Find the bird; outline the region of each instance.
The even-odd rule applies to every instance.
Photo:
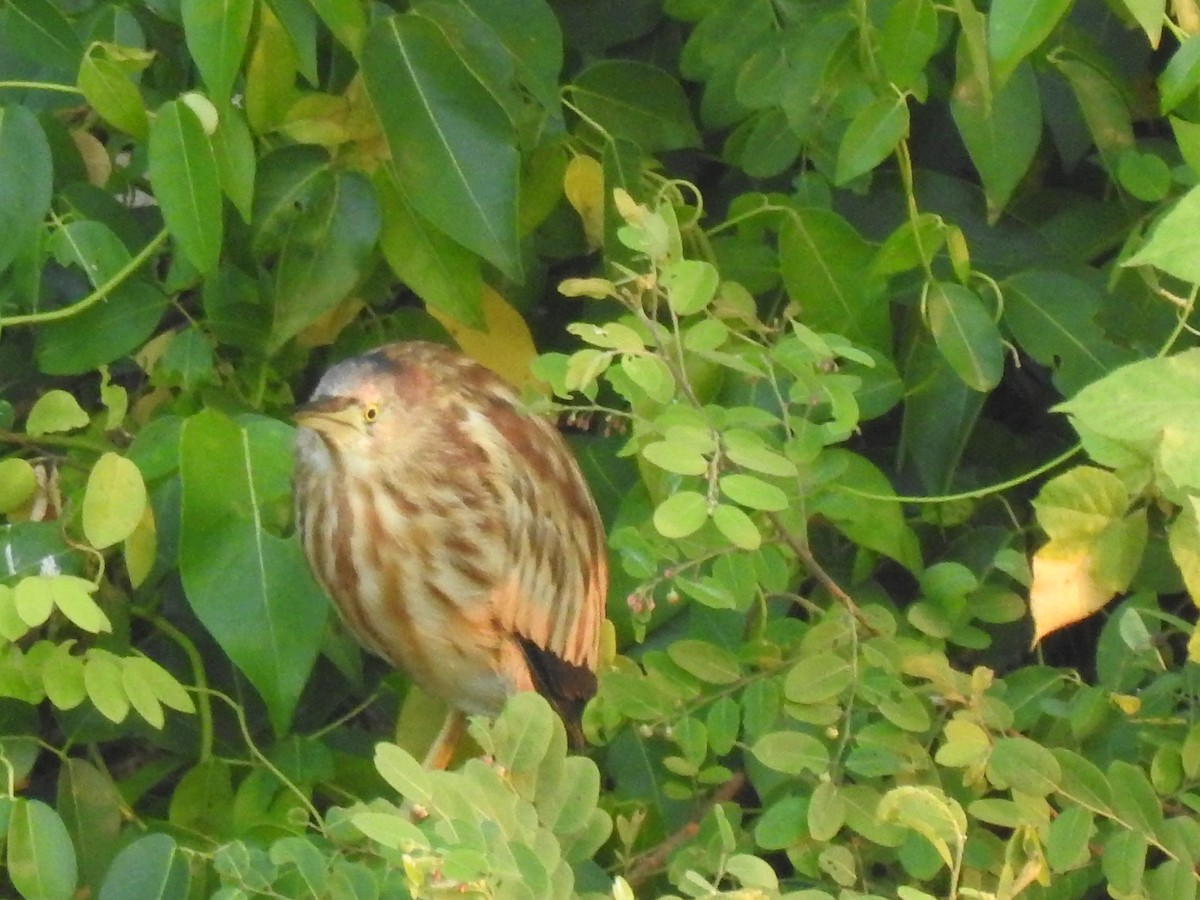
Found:
[[[447,768],[470,715],[496,716],[512,693],[534,689],[548,699],[578,743],[581,710],[594,693],[608,580],[605,530],[596,502],[567,442],[552,421],[527,411],[515,389],[487,368],[451,348],[424,340],[388,344],[332,365],[320,379],[309,401],[295,409],[296,437],[292,472],[297,531],[312,573],[330,597],[346,628],[364,647],[403,672],[425,692],[444,701],[451,709],[423,764],[430,768]]]

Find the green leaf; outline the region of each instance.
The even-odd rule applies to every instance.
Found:
[[[988,46],[995,64],[998,81],[1003,82],[1016,65],[1042,44],[1070,8],[1072,0],[995,0],[988,15]]]
[[[555,729],[559,724],[556,715],[545,698],[536,692],[521,692],[510,698],[491,729],[495,760],[515,773],[528,773],[535,772],[551,748]]]
[[[457,56],[436,24],[413,15],[394,15],[372,24],[365,40],[360,61],[365,84],[391,150],[391,169],[401,191],[417,212],[458,243],[482,256],[515,281],[521,278],[517,223],[519,160],[512,129],[506,113]]]
[[[815,704],[833,701],[854,682],[854,673],[848,661],[844,658],[828,652],[807,655],[795,663],[788,672],[784,685],[784,694],[790,702],[801,704]]]
[[[667,293],[668,303],[677,316],[685,316],[699,312],[709,305],[716,294],[720,278],[715,266],[710,263],[703,261],[685,259],[672,262],[662,269],[660,282]]]
[[[428,773],[417,760],[399,746],[389,743],[378,743],[375,749],[375,765],[380,774],[388,784],[402,796],[414,803],[428,806],[432,800],[432,782]]]
[[[428,840],[418,826],[400,813],[373,812],[368,809],[361,809],[350,813],[350,822],[370,839],[378,842],[385,847],[408,852],[415,848],[423,848],[428,846]]]
[[[124,686],[123,671],[119,658],[107,651],[97,648],[91,648],[87,653],[84,666],[84,682],[88,697],[99,712],[113,723],[122,723],[127,716],[131,705]]]
[[[4,271],[34,239],[50,206],[53,174],[50,146],[38,120],[30,110],[22,106],[0,106],[0,233],[5,237],[0,243],[0,272]]]
[[[1168,274],[1188,282],[1200,284],[1200,260],[1193,251],[1195,234],[1200,227],[1200,185],[1188,190],[1165,214],[1156,219],[1145,242],[1136,253],[1122,262],[1123,266],[1151,265]]]
[[[1171,169],[1163,158],[1155,153],[1142,153],[1134,147],[1130,147],[1120,154],[1116,173],[1121,186],[1136,199],[1154,203],[1162,201],[1170,192],[1172,185],[1172,176]]]
[[[906,98],[902,96],[881,96],[861,109],[851,121],[841,140],[836,165],[835,184],[842,185],[872,170],[888,158],[909,132],[909,114]]]
[[[57,806],[77,853],[80,884],[95,891],[119,848],[123,800],[112,781],[89,762],[76,758],[65,760],[59,774],[57,797]]]
[[[1148,846],[1147,835],[1132,830],[1122,831],[1115,832],[1105,843],[1101,863],[1102,872],[1111,896],[1136,896],[1143,893],[1143,882]]]
[[[1039,523],[1053,541],[1062,544],[1087,543],[1095,539],[1126,513],[1130,500],[1127,490],[1121,480],[1109,471],[1089,466],[1079,466],[1053,478],[1044,485],[1034,502]]]
[[[744,550],[757,550],[762,542],[761,533],[752,519],[741,508],[727,504],[718,504],[713,511],[713,521],[718,531],[737,547]]]
[[[965,815],[959,803],[935,787],[908,785],[889,790],[880,801],[876,815],[885,822],[894,823],[917,832],[927,839],[948,869],[956,866],[955,859],[966,840],[967,824]]]
[[[479,258],[433,225],[418,213],[395,181],[380,169],[374,180],[381,211],[380,249],[393,272],[429,306],[472,328],[482,328],[484,324],[482,309],[483,285]]]
[[[672,661],[690,674],[707,683],[720,685],[731,684],[740,679],[742,673],[736,657],[726,649],[705,641],[684,639],[673,642],[667,647],[667,653]]]
[[[65,391],[55,388],[40,396],[29,411],[29,418],[25,420],[25,432],[35,437],[67,431],[73,431],[86,425],[90,420],[77,400]]]
[[[123,540],[131,534],[143,516],[147,500],[146,488],[139,470],[133,462],[115,453],[108,452],[100,456],[89,475],[82,507],[82,524],[85,538],[97,549],[105,549]]]
[[[156,285],[137,279],[120,284],[106,299],[69,318],[46,323],[37,329],[37,361],[40,371],[53,375],[75,375],[85,373],[125,356],[146,342],[153,333],[169,304],[169,297]],[[110,239],[120,246],[126,262],[130,256],[112,233],[98,222],[73,222],[64,227],[76,249],[97,266],[105,265],[103,255],[93,255],[93,238],[105,244]],[[93,268],[88,272],[102,283],[106,278],[101,268]]]
[[[1106,166],[1110,172],[1116,171],[1121,154],[1134,145],[1131,112],[1121,92],[1106,74],[1086,63],[1057,56],[1053,63],[1066,78],[1074,93],[1083,114],[1084,120]]]
[[[750,751],[760,762],[774,770],[789,775],[799,775],[806,771],[819,775],[827,772],[830,762],[828,749],[812,735],[794,731],[782,731],[767,734],[755,742]]]
[[[1200,432],[1196,415],[1200,408],[1200,350],[1191,349],[1170,357],[1143,360],[1120,368],[1085,388],[1074,398],[1057,406],[1056,410],[1067,413],[1078,428],[1155,459],[1174,488],[1200,488],[1200,474],[1191,451]]]
[[[1122,0],[1123,5],[1133,17],[1146,34],[1152,48],[1157,48],[1160,42],[1163,25],[1166,14],[1166,0]]]
[[[883,553],[915,572],[921,570],[921,556],[919,542],[905,520],[899,502],[879,500],[862,496],[855,491],[878,495],[893,495],[894,491],[885,475],[865,458],[844,450],[831,449],[826,451],[828,464],[843,466],[843,473],[827,491],[822,491],[813,501],[808,511],[810,515],[820,514],[829,518],[833,525],[857,543]]]
[[[666,471],[683,475],[704,475],[708,470],[709,462],[701,450],[692,443],[681,440],[664,440],[650,443],[641,449],[641,455],[651,463]]]
[[[201,272],[208,272],[217,265],[222,246],[223,235],[220,178],[212,146],[197,117],[188,106],[180,101],[169,101],[159,108],[150,126],[148,146],[150,179],[167,227],[192,265]]]
[[[217,128],[210,138],[222,189],[244,221],[251,222],[255,179],[258,161],[254,144],[244,113],[228,103],[220,108]]]
[[[274,273],[270,281],[271,305],[275,313],[267,349],[275,350],[346,299],[364,275],[380,232],[380,209],[370,182],[360,173],[334,169],[326,152],[313,147],[290,147],[269,156],[259,171],[254,207],[254,250],[261,258],[274,261]]]
[[[1112,795],[1112,807],[1117,818],[1132,829],[1145,835],[1155,834],[1163,821],[1162,801],[1158,797],[1145,771],[1141,768],[1123,760],[1115,760],[1108,766],[1107,775],[1109,783],[1120,787]]]
[[[336,38],[357,56],[363,40],[363,34],[367,26],[366,12],[363,4],[355,0],[312,0],[312,6]]]
[[[820,781],[814,790],[808,809],[807,824],[812,839],[819,842],[826,842],[832,840],[845,823],[846,805],[837,784],[831,781]]]
[[[666,362],[656,355],[647,355],[643,356],[623,356],[620,362],[620,368],[631,381],[643,390],[650,399],[658,403],[668,403],[675,394],[676,385],[674,376]]]
[[[814,331],[842,334],[854,342],[890,351],[891,329],[888,304],[881,302],[882,282],[870,274],[874,250],[845,219],[830,210],[804,209],[786,217],[779,236],[781,272],[789,297],[805,311],[804,323]]]
[[[246,50],[255,7],[252,0],[180,0],[180,8],[187,47],[208,89],[210,97],[220,102],[229,99]]]
[[[949,282],[935,282],[929,289],[926,300],[929,329],[939,350],[964,383],[974,390],[987,393],[998,384],[1003,373],[1004,361],[1004,350],[999,331],[983,302],[975,292],[964,286]]]
[[[1046,858],[1051,870],[1055,872],[1062,872],[1081,867],[1091,861],[1092,855],[1090,846],[1095,830],[1093,811],[1077,806],[1069,806],[1051,821],[1046,844]]]
[[[893,3],[879,35],[878,54],[880,62],[890,81],[902,89],[908,89],[919,79],[938,44],[938,26],[937,13],[932,0],[899,0]]]
[[[656,509],[653,518],[654,526],[662,536],[673,539],[683,538],[697,531],[705,522],[708,516],[708,506],[706,498],[700,493],[693,491],[681,491],[664,500]]]
[[[73,642],[66,642],[58,645],[52,654],[48,655],[45,663],[42,668],[42,678],[47,697],[57,708],[65,710],[74,709],[88,697],[84,677],[84,665],[82,657],[70,653]]]
[[[182,480],[182,514],[179,555],[180,571],[189,603],[206,628],[261,694],[276,730],[286,729],[321,645],[331,605],[310,575],[298,542],[271,534],[266,525],[276,513],[268,504],[285,502],[290,493],[289,475],[292,429],[280,422],[252,416],[236,422],[215,411],[205,411],[185,420],[180,440],[180,473]]]
[[[1016,274],[1002,283],[1005,299],[1003,322],[1024,350],[1039,362],[1051,368],[1055,385],[1064,396],[1070,396],[1132,357],[1130,352],[1108,341],[1095,319],[1103,303],[1099,290],[1075,276],[1056,271],[1030,270]]]
[[[790,506],[787,496],[783,490],[755,476],[744,474],[731,474],[720,477],[719,483],[722,492],[733,501],[751,509],[767,511],[784,511]]]
[[[37,477],[33,468],[26,460],[14,457],[0,460],[0,514],[6,514],[20,507],[32,496],[38,485]]]
[[[165,900],[187,896],[190,890],[190,873],[187,858],[170,835],[159,833],[150,833],[139,837],[123,849],[113,861],[99,892],[99,900]]]
[[[139,90],[129,73],[117,62],[105,55],[103,46],[93,44],[84,57],[79,69],[77,85],[88,104],[107,122],[140,141],[144,141],[148,133],[149,122],[144,103]]]
[[[1019,64],[1002,88],[991,93],[990,101],[983,81],[971,58],[965,39],[960,42],[957,56],[958,78],[950,103],[952,115],[972,160],[983,182],[990,218],[995,219],[1008,203],[1032,161],[1041,138],[1042,116],[1038,88],[1032,67],[1027,63]]]
[[[7,852],[8,874],[14,888],[25,898],[41,900],[72,900],[77,883],[77,860],[68,830],[57,812],[41,801],[16,798],[9,821]]]
[[[699,146],[699,135],[692,120],[689,105],[680,85],[671,75],[657,67],[641,61],[610,59],[597,62],[580,72],[570,87],[570,95],[582,113],[613,137],[634,142],[647,154]]]
[[[729,429],[722,434],[725,454],[730,461],[741,467],[765,474],[781,477],[794,477],[797,473],[796,464],[780,453],[768,447],[762,438],[754,432],[738,429]]]
[[[1165,114],[1176,108],[1194,92],[1200,83],[1200,35],[1192,34],[1175,50],[1159,78],[1159,104],[1161,112]]]
[[[1061,781],[1062,772],[1058,762],[1050,750],[1025,737],[1005,737],[997,740],[988,761],[988,778],[997,788],[1016,788],[1023,792],[1040,796],[1051,793]]]
[[[10,47],[41,65],[72,73],[78,68],[83,52],[83,46],[72,25],[58,5],[48,0],[9,0],[5,28]]]

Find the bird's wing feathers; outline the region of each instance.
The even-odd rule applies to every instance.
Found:
[[[507,472],[504,504],[511,570],[507,585],[493,596],[493,614],[502,629],[557,657],[566,664],[594,670],[597,662],[599,635],[607,589],[607,569],[602,524],[584,480],[563,438],[550,423],[522,415],[508,404],[496,404],[487,416],[503,439]]]

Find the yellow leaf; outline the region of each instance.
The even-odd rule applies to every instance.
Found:
[[[537,353],[532,336],[521,314],[490,286],[483,285],[481,308],[485,323],[485,330],[472,329],[436,308],[428,307],[429,313],[444,326],[464,353],[490,369],[518,388],[532,386],[543,392],[549,388],[532,377],[530,365]]]
[[[564,178],[564,192],[568,201],[580,216],[589,246],[595,248],[603,244],[604,230],[604,175],[601,163],[592,157],[580,155],[573,158],[567,166]]]
[[[268,7],[264,5],[260,12],[257,39],[251,54],[246,73],[245,108],[249,124],[256,133],[261,134],[271,130],[282,121],[296,93],[297,63],[291,40],[284,27]]]
[[[156,557],[157,545],[156,525],[152,507],[147,503],[144,508],[141,519],[126,539],[124,545],[124,554],[127,572],[131,585],[135,588],[139,587],[150,572]]]
[[[1126,694],[1113,693],[1109,697],[1115,705],[1127,716],[1131,716],[1135,715],[1140,711],[1141,703],[1140,698]]]
[[[129,537],[142,519],[147,503],[146,488],[140,472],[133,462],[115,453],[107,452],[100,457],[89,476],[82,506],[82,523],[84,535],[92,546],[98,549],[104,549]]]
[[[1086,550],[1072,549],[1064,551],[1051,542],[1034,554],[1032,565],[1032,582],[1030,590],[1030,609],[1035,629],[1034,640],[1035,644],[1049,633],[1090,616],[1102,608],[1113,597],[1113,592],[1096,581],[1093,572],[1094,561],[1091,553]]]

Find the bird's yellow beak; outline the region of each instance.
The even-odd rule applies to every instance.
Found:
[[[299,426],[309,428],[316,431],[331,434],[345,428],[360,430],[362,426],[362,414],[357,403],[353,399],[342,397],[328,397],[305,404],[294,411],[292,418]]]

